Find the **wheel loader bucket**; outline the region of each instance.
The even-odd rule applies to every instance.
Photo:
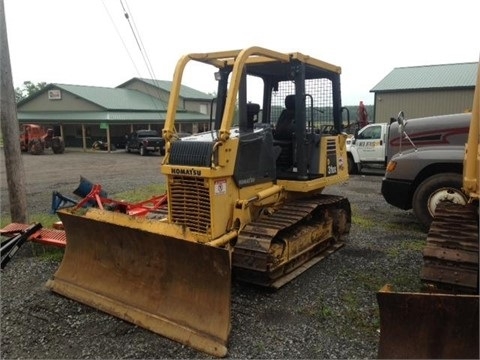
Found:
[[[400,293],[392,292],[390,286],[386,285],[376,294],[380,313],[380,337],[378,357],[384,359],[479,359],[479,297],[474,295],[457,295],[433,293]]]
[[[196,349],[218,357],[224,357],[228,351],[226,346],[230,329],[231,265],[231,254],[229,250],[194,242],[192,234],[187,229],[161,221],[132,217],[125,214],[90,208],[84,215],[76,215],[69,209],[62,209],[57,211],[66,231],[67,243],[63,260],[52,279],[47,282],[47,287],[57,293],[103,311],[144,328]]]

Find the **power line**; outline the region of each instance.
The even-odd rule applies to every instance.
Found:
[[[124,15],[129,25],[133,35],[141,53],[146,66],[151,78],[156,82],[156,77],[152,66],[150,61],[146,50],[144,46],[132,15],[129,8],[128,9],[128,4],[125,0],[126,8],[122,0],[120,0],[120,3],[124,12]]]
[[[116,25],[106,5],[105,4],[104,0],[102,0],[103,5],[109,17],[112,24],[113,24],[114,28],[122,43],[134,67],[136,72],[139,76],[141,76],[139,71],[133,58],[129,51],[127,46]]]
[[[157,87],[156,92],[160,93],[155,75],[152,67],[149,60],[148,61],[148,56],[144,55],[146,52],[142,42],[140,36],[137,36],[138,31],[134,30],[136,27],[132,16],[133,28],[130,22],[130,16],[126,9],[121,0],[120,3],[124,12],[124,15],[128,22],[129,22],[130,28],[136,41],[141,53],[149,74],[153,81],[156,83]],[[133,65],[138,76],[141,78],[142,76],[124,40],[113,19],[104,1],[102,0],[105,9],[125,49]],[[157,104],[152,100],[155,107],[158,108]],[[128,10],[128,3],[127,8]]]

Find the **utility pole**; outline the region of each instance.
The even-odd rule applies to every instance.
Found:
[[[5,13],[4,0],[0,0],[0,117],[1,129],[6,170],[6,175],[9,195],[10,209],[10,213],[12,222],[27,223],[28,218],[27,213],[27,204],[25,180],[25,173],[19,140],[20,136],[19,127],[16,110],[16,106],[9,52]]]

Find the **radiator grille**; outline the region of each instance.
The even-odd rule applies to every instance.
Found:
[[[170,184],[170,200],[171,218],[174,223],[187,226],[194,232],[205,234],[209,232],[211,226],[210,219],[210,204],[209,189],[205,186],[204,179],[200,178],[184,176],[174,176],[173,180]]]

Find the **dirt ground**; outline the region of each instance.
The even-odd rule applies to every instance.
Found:
[[[231,329],[227,357],[239,359],[376,359],[379,339],[379,313],[375,294],[387,281],[396,284],[399,291],[417,291],[419,284],[419,275],[422,259],[418,246],[427,238],[410,212],[403,212],[386,204],[380,193],[381,173],[352,176],[348,182],[328,188],[325,192],[347,197],[352,205],[353,222],[346,246],[328,257],[276,292],[272,292],[236,282],[232,283]],[[46,281],[52,277],[59,265],[59,260],[48,260],[33,253],[26,244],[1,273],[1,285],[0,358],[5,359],[130,359],[211,358],[202,353],[126,322],[48,291],[45,286]],[[160,170],[161,157],[157,155],[143,157],[118,150],[112,153],[73,150],[68,148],[65,154],[36,156],[23,154],[30,213],[50,212],[51,195],[54,190],[70,197],[78,185],[81,176],[101,185],[110,195],[154,183],[165,182]],[[3,152],[0,156],[2,164],[0,171],[2,212],[9,211]]]
[[[72,194],[79,184],[81,175],[95,184],[99,183],[108,194],[114,194],[154,183],[164,183],[164,176],[159,172],[162,158],[158,153],[153,153],[143,157],[136,153],[127,153],[121,149],[112,152],[88,150],[85,152],[78,148],[67,148],[64,154],[45,153],[44,155],[31,155],[26,153],[22,155],[26,176],[27,202],[30,213],[37,213],[50,210],[52,192],[57,191],[63,195],[70,197],[76,197]],[[6,172],[4,162],[4,154],[1,150],[0,157],[1,210],[3,214],[9,211],[8,191],[6,180]]]

